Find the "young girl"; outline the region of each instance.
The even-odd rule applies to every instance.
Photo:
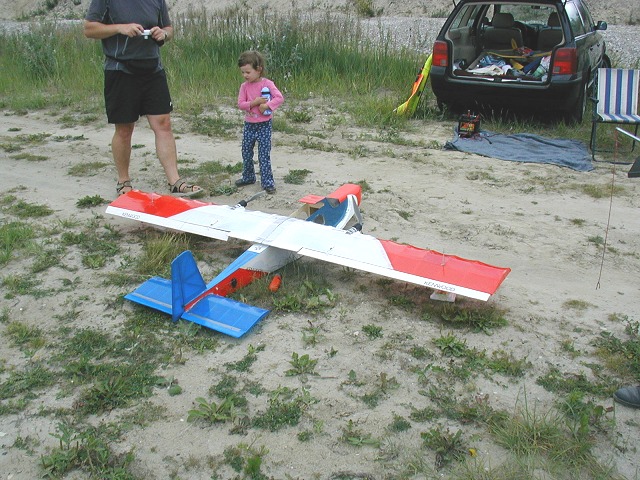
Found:
[[[272,194],[276,192],[270,158],[272,126],[272,112],[282,104],[284,99],[274,82],[264,77],[265,63],[263,56],[259,53],[254,51],[247,51],[242,53],[238,61],[238,65],[245,81],[241,84],[238,97],[238,107],[246,112],[243,133],[242,147],[243,169],[242,178],[234,183],[239,187],[256,183],[256,178],[253,160],[255,143],[258,142],[258,156],[262,187],[267,193]]]

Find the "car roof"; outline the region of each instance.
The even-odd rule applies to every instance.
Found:
[[[577,0],[460,0],[457,2],[455,2],[456,7],[461,4],[481,3],[482,4],[513,4],[548,5],[554,5],[570,3]]]

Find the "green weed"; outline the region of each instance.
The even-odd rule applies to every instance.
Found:
[[[406,431],[411,428],[411,423],[406,419],[400,415],[394,414],[392,422],[388,425],[387,429],[391,432],[397,433]]]
[[[444,356],[459,357],[466,355],[469,349],[466,345],[466,340],[459,340],[454,334],[448,334],[450,335],[445,335],[438,338],[434,339],[434,343],[440,350]]]
[[[242,359],[237,362],[225,364],[227,369],[236,371],[241,372],[247,372],[250,368],[253,363],[258,360],[257,353],[265,350],[265,345],[260,345],[257,347],[252,346],[254,345],[249,345],[247,353]]]
[[[454,461],[461,461],[467,454],[467,448],[465,448],[461,430],[457,430],[455,433],[451,433],[449,429],[443,429],[440,425],[425,432],[421,433],[424,445],[435,452],[436,456],[435,462],[436,468],[441,468]]]
[[[372,434],[363,432],[359,429],[356,428],[355,423],[351,420],[349,420],[346,427],[343,430],[341,437],[343,442],[349,445],[357,447],[370,446],[376,448],[380,446],[380,441],[372,436]]]
[[[189,410],[188,414],[187,421],[192,422],[196,420],[202,420],[211,423],[221,423],[229,421],[233,421],[237,414],[234,404],[234,396],[229,396],[219,403],[209,402],[205,399],[201,397],[196,398],[196,408]]]
[[[315,370],[318,360],[316,359],[311,359],[307,353],[301,356],[296,352],[292,352],[292,358],[289,362],[292,367],[285,372],[285,376],[308,375],[316,375]]]
[[[285,387],[281,387],[271,393],[268,407],[265,411],[259,412],[255,417],[252,422],[255,427],[271,431],[277,431],[287,426],[294,426],[298,424],[303,414],[315,400],[306,389],[299,393],[298,391],[289,389]]]
[[[370,324],[362,326],[362,330],[367,336],[371,340],[384,337],[383,336],[383,327],[371,324]]]

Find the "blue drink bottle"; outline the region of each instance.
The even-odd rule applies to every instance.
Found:
[[[270,89],[267,87],[263,87],[261,91],[261,95],[262,97],[267,99],[267,101],[271,100],[271,98]],[[268,109],[264,111],[263,115],[272,115],[272,110]]]

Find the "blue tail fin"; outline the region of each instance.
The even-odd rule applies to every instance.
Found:
[[[189,311],[185,311],[185,307],[208,289],[199,271],[194,258],[190,251],[185,251],[175,258],[172,264],[172,275],[171,280],[155,277],[148,280],[141,285],[133,292],[124,297],[128,300],[171,314],[174,322],[181,318],[190,321],[219,332],[238,338],[246,333],[260,320],[268,315],[269,311],[261,308],[244,304],[235,300],[211,294],[205,296],[192,306]]]
[[[172,306],[172,317],[173,321],[177,321],[183,314],[185,305],[186,305],[206,290],[206,285],[199,271],[194,258],[191,252],[187,250],[183,252],[174,259],[171,265]]]

